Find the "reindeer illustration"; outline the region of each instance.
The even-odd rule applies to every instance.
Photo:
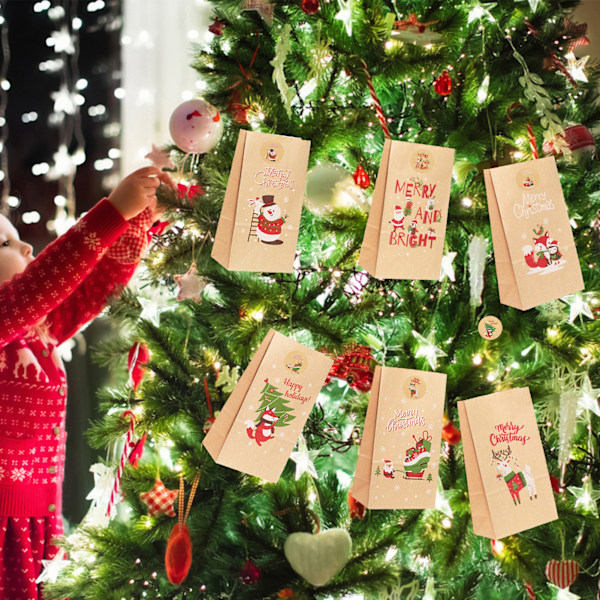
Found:
[[[511,464],[512,456],[502,460],[492,459],[491,464],[495,464],[497,472],[497,479],[500,481],[504,480],[506,483],[512,498],[515,505],[520,504],[520,491],[524,489],[528,492],[530,499],[537,498],[537,490],[535,485],[535,481],[531,472],[531,467],[527,464],[522,472],[519,468],[515,460],[515,468]]]

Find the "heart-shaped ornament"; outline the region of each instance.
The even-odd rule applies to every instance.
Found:
[[[579,573],[579,564],[574,560],[564,560],[560,561],[556,560],[551,560],[546,564],[545,571],[546,576],[550,582],[561,589],[568,588],[576,579]]]
[[[289,535],[284,544],[284,553],[293,570],[314,586],[323,586],[332,578],[343,569],[350,557],[352,546],[351,537],[345,529],[335,528],[315,534],[300,532]]]

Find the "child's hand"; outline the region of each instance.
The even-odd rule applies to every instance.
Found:
[[[157,168],[152,166],[139,169],[133,172],[123,179],[110,195],[108,199],[126,220],[133,218],[147,207],[156,205],[156,189],[163,179],[163,173]]]

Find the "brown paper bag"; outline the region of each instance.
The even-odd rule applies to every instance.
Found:
[[[458,407],[462,436],[464,457],[474,533],[488,538],[499,539],[554,520],[558,518],[552,489],[529,389],[525,388],[517,388],[458,402]]]
[[[370,509],[384,509],[435,508],[446,381],[445,374],[398,368],[376,366],[351,495]]]
[[[358,264],[375,277],[393,279],[418,279],[439,280],[446,228],[454,150],[448,148],[397,141],[386,140],[360,254]]]
[[[306,347],[271,329],[265,337],[202,443],[217,463],[273,482],[277,482],[293,449],[332,365],[333,361],[321,353]]]
[[[240,130],[211,256],[229,270],[271,272],[292,272],[300,223],[310,142],[299,138]]]
[[[525,310],[584,289],[584,284],[572,233],[566,206],[554,158],[548,157],[543,159],[499,167],[484,172],[500,300],[502,304]]]

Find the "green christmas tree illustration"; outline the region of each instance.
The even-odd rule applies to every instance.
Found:
[[[375,473],[376,476],[380,476],[381,474],[380,468],[381,467],[377,466]]]
[[[277,427],[286,426],[296,417],[291,414],[292,408],[288,405],[289,400],[283,397],[283,393],[265,379],[265,386],[261,392],[260,405],[257,411],[258,417],[256,421],[257,425],[260,421],[260,418],[264,411],[270,409],[275,413],[278,419],[275,425]]]

